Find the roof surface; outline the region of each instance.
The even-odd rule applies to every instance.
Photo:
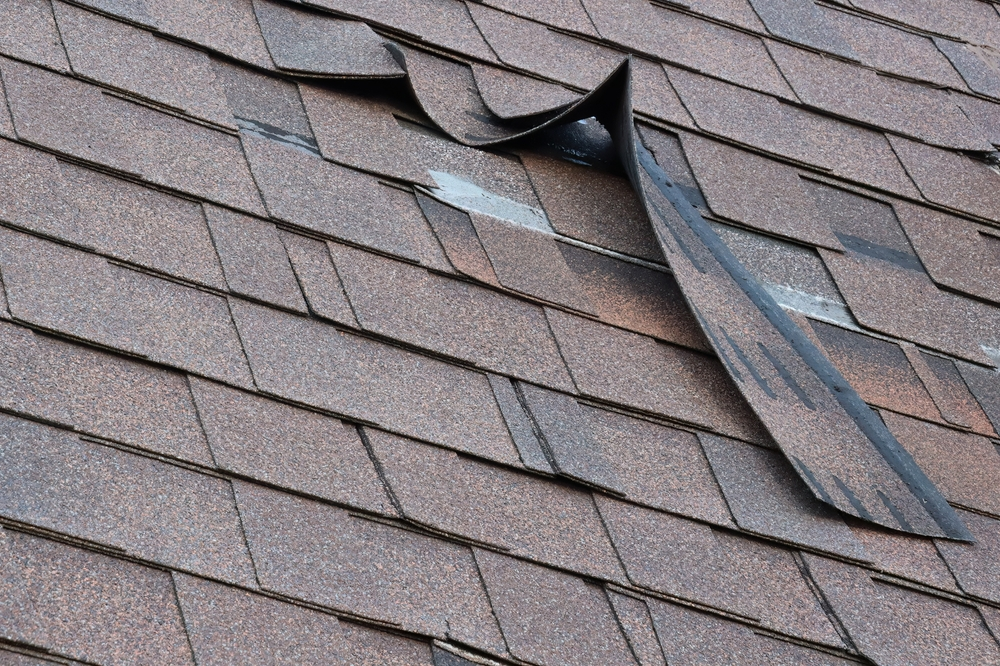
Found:
[[[1000,6],[980,0],[625,0],[310,0],[0,0],[0,452],[0,664],[454,666],[516,664],[592,666],[1000,664],[1000,22]]]

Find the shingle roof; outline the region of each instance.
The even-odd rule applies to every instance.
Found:
[[[991,0],[899,2],[895,0],[476,1],[446,0],[174,0],[0,0],[0,513],[0,664],[634,664],[1000,664],[1000,290],[1000,7]]]

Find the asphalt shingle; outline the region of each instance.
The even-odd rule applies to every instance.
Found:
[[[66,54],[62,47],[59,32],[52,13],[52,6],[48,0],[5,0],[0,16],[0,53],[64,71],[68,69]]]

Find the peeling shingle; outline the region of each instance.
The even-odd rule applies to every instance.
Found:
[[[551,111],[570,104],[579,99],[580,95],[562,86],[492,66],[477,64],[473,64],[472,70],[477,88],[486,106],[500,118],[509,119],[518,118]],[[568,0],[574,3],[578,0]]]

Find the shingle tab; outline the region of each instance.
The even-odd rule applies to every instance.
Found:
[[[518,458],[486,378],[481,374],[337,330],[327,325],[247,303],[234,301],[231,306],[257,381],[262,390],[295,401],[376,423],[387,429],[516,465]],[[272,344],[275,339],[285,341],[281,346]]]
[[[608,597],[631,647],[641,666],[666,666],[666,662],[657,638],[648,607],[642,599],[614,592],[609,592]]]
[[[237,663],[253,663],[277,666],[316,666],[338,664],[346,666],[348,649],[337,619],[333,616],[187,575],[174,573],[173,579],[184,620],[197,664],[201,666],[224,666]]]
[[[456,271],[483,283],[499,286],[494,269],[482,245],[475,228],[468,213],[459,209],[418,193],[416,199],[442,246],[449,261]]]
[[[350,77],[399,77],[403,73],[383,45],[383,40],[363,22],[338,19],[326,14],[308,12],[269,0],[252,0],[255,14],[269,51],[278,68],[311,74]]]
[[[851,529],[856,538],[862,543],[874,568],[898,576],[952,592],[957,591],[956,581],[935,546],[933,541],[856,521],[851,522]]]
[[[751,4],[771,33],[798,43],[851,59],[856,59],[857,55],[833,25],[829,24],[817,5],[811,0],[750,0]]]
[[[220,468],[318,497],[379,513],[394,513],[378,475],[355,428],[336,419],[292,407],[262,397],[191,377],[191,386],[198,408],[198,415],[207,435],[214,459]]]
[[[477,548],[475,556],[505,637],[513,656],[538,663],[571,663],[583,666],[602,666],[606,664],[637,664],[615,619],[607,598],[601,589],[576,577]]]
[[[859,9],[934,33],[943,34],[956,37],[978,44],[990,44],[1000,47],[1000,16],[992,12],[989,4],[970,0],[956,0],[945,8],[933,0],[850,0]]]
[[[205,6],[198,0],[184,0],[170,3],[149,3],[146,8],[153,17],[159,30],[175,37],[188,40],[261,68],[270,69],[273,65],[253,11],[251,0],[236,0],[220,5]]]
[[[363,328],[468,361],[484,368],[564,390],[572,390],[572,384],[541,309],[536,306],[472,285],[432,274],[423,269],[339,245],[331,245],[331,253],[350,300]]]
[[[965,544],[942,541],[937,542],[938,548],[961,586],[969,594],[996,602],[1000,602],[1000,527],[1000,521],[984,516],[963,511],[962,517],[976,538],[976,544]]]
[[[273,224],[217,207],[209,205],[204,210],[229,288],[234,293],[305,313],[306,305],[277,230]]]
[[[922,366],[921,379],[930,392],[946,421],[961,428],[967,428],[977,433],[992,437],[998,435],[985,414],[968,388],[952,360],[941,356],[920,352],[915,356],[915,347],[908,347],[908,354],[915,369]]]
[[[222,125],[232,126],[233,120],[223,92],[216,82],[209,58],[202,51],[181,46],[174,42],[156,37],[148,32],[56,0],[53,4],[60,29],[74,71],[78,74],[139,95],[187,112],[194,116]]]
[[[303,143],[314,141],[308,120],[297,87],[294,83],[219,59],[212,59],[212,65],[216,79],[224,93],[232,114],[238,119],[255,121],[259,125],[280,129],[285,133],[298,136]]]
[[[315,315],[354,328],[359,328],[339,278],[332,263],[326,243],[288,232],[280,232],[279,235],[284,246],[298,282],[310,310]]]
[[[508,550],[515,555],[601,579],[624,582],[624,576],[589,493],[560,486],[550,481],[477,462],[454,453],[369,429],[368,436],[390,486],[404,513],[411,520]]]
[[[255,578],[230,486],[226,481],[198,474],[157,461],[74,438],[71,434],[11,417],[3,417],[1,437],[4,461],[0,509],[8,517],[117,548],[144,558],[240,584],[253,586]]]
[[[596,37],[598,36],[588,15],[579,0],[558,0],[540,5],[529,0],[487,0],[485,4],[510,13],[526,17],[545,24],[566,30]]]
[[[700,439],[712,468],[738,524],[745,530],[822,550],[853,559],[866,560],[867,556],[863,547],[853,536],[836,511],[814,497],[787,460],[778,452],[702,433]]]
[[[489,652],[504,654],[503,643],[469,548],[349,515],[343,510],[242,483],[237,485],[238,502],[261,581],[265,588],[322,605],[348,611],[440,638],[451,637]]]
[[[0,53],[64,71],[68,69],[66,54],[62,47],[59,31],[55,23],[50,2],[46,0],[5,0],[2,12],[0,12]]]
[[[4,624],[14,619],[21,626],[34,620],[41,631],[37,639],[41,645],[57,653],[88,662],[120,666],[131,664],[138,666],[189,666],[193,659],[168,573],[25,534],[6,532],[12,560],[8,562],[18,588],[26,591],[31,601],[31,610],[18,616],[5,618]],[[0,599],[10,599],[7,590],[13,581],[9,578],[0,582],[4,589]],[[0,619],[7,614],[0,609]]]
[[[934,42],[940,50],[944,53],[966,81],[971,89],[982,94],[1000,98],[1000,75],[997,71],[996,56],[981,46],[962,43],[935,37]]]
[[[580,95],[562,86],[500,68],[473,63],[472,70],[476,86],[483,101],[490,111],[501,118],[510,119],[523,117],[554,110],[578,100]]]

